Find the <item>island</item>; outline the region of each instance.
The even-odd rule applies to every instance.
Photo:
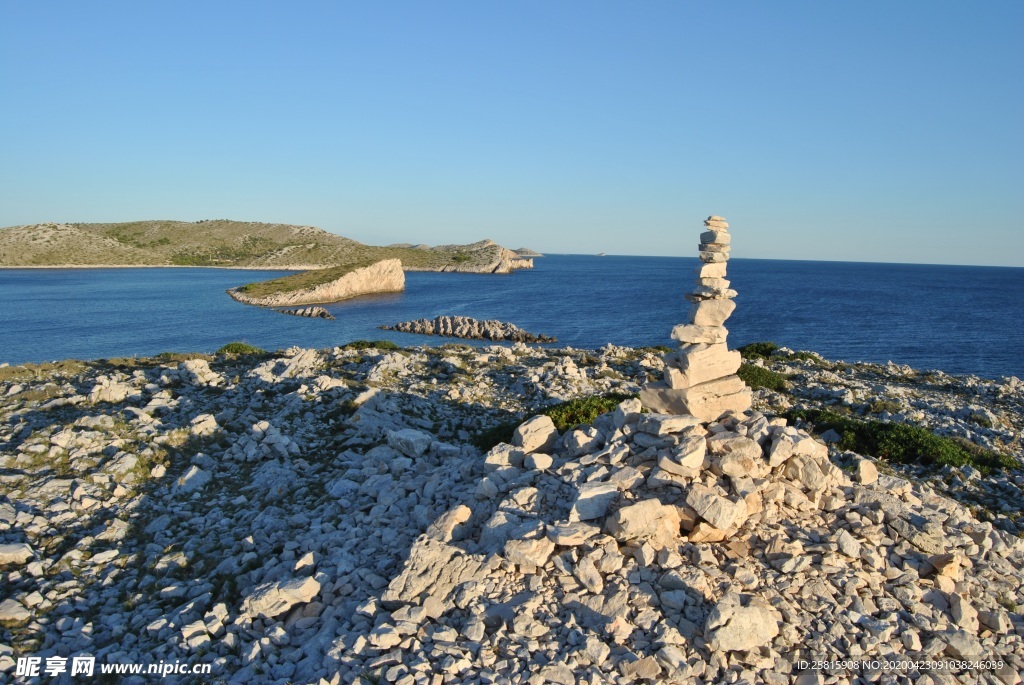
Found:
[[[124,223],[48,223],[0,228],[0,268],[197,267],[295,270],[303,273],[259,284],[247,284],[228,292],[238,301],[265,306],[287,306],[325,303],[369,293],[402,291],[405,281],[396,273],[395,262],[399,271],[423,271],[504,274],[533,267],[533,261],[488,239],[465,245],[410,245],[371,246],[312,226],[221,220],[205,220],[193,222],[155,220]]]
[[[480,320],[463,316],[439,316],[432,319],[423,319],[398,323],[392,326],[380,326],[381,329],[418,334],[470,339],[531,343],[546,343],[557,342],[556,338],[550,336],[533,334],[523,330],[514,324],[495,320]]]

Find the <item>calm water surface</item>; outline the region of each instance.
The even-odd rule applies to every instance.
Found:
[[[630,346],[668,344],[671,327],[685,320],[689,308],[682,295],[691,287],[696,259],[680,258],[553,255],[534,260],[537,268],[508,275],[408,273],[405,293],[371,296],[326,306],[336,321],[302,319],[236,303],[223,291],[238,284],[280,276],[287,272],[198,269],[0,270],[0,362],[148,355],[166,351],[211,351],[237,339],[271,350],[290,346],[327,347],[358,339],[390,339],[402,345],[444,343],[447,339],[381,331],[376,326],[444,314],[510,321],[531,332],[555,335],[561,344],[593,349],[608,342]],[[1024,269],[735,259],[729,263],[729,276],[739,293],[737,310],[728,323],[732,347],[763,339],[849,361],[897,362],[921,368],[994,377],[1024,374]]]

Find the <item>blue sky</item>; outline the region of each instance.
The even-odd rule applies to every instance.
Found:
[[[485,237],[550,252],[693,255],[701,219],[713,212],[731,220],[736,257],[1024,265],[1024,40],[1024,4],[1015,1],[859,3],[805,2],[305,2],[29,3],[0,1],[0,226],[49,221],[226,218],[316,225],[365,242],[468,242]]]

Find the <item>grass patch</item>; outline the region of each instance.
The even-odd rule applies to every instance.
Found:
[[[217,355],[222,355],[226,354],[237,355],[266,354],[266,351],[262,349],[243,342],[236,341],[227,344],[218,349],[215,353]]]
[[[818,433],[831,429],[835,430],[841,437],[838,448],[872,456],[896,463],[962,467],[969,464],[985,473],[996,469],[1020,468],[1020,464],[1015,458],[988,450],[961,438],[948,438],[937,435],[922,427],[871,420],[860,420],[842,416],[828,410],[791,410],[784,415],[791,422],[799,419],[811,423]]]
[[[87,363],[77,360],[65,360],[57,362],[32,363],[16,366],[0,367],[0,381],[9,382],[9,381],[40,380],[46,379],[52,376],[75,376],[80,374],[88,368]]]
[[[745,363],[740,366],[737,374],[751,389],[755,389],[765,388],[777,392],[786,392],[788,388],[785,376],[762,367]]]
[[[770,341],[761,341],[748,344],[739,348],[742,358],[747,360],[760,359],[768,359],[774,351],[778,350],[779,346],[775,343]]]
[[[164,352],[153,357],[157,362],[164,363],[178,363],[195,359],[202,359],[208,362],[213,361],[213,356],[202,353],[194,353]]]
[[[625,400],[634,398],[636,396],[619,393],[610,393],[605,395],[600,395],[578,398],[543,409],[540,413],[551,417],[557,429],[561,432],[574,428],[579,425],[592,423],[598,416],[606,412],[614,410],[618,404]]]
[[[566,402],[550,406],[538,411],[528,412],[528,416],[545,415],[551,417],[556,429],[561,433],[584,424],[591,424],[599,415],[613,410],[624,400],[635,398],[637,396],[620,393],[610,393],[608,394],[577,398]],[[502,423],[478,433],[472,441],[475,446],[484,451],[488,451],[501,442],[510,443],[515,429],[523,422],[521,420]]]
[[[892,400],[874,400],[869,407],[869,412],[873,414],[888,412],[892,414],[899,413],[901,407],[899,403]]]
[[[396,351],[402,349],[399,345],[391,341],[385,340],[367,341],[369,340],[356,340],[346,344],[341,348],[360,351],[370,349],[375,349],[387,351]]]
[[[669,354],[672,350],[668,346],[660,345],[655,346],[647,346],[636,348],[636,351],[641,353],[664,354]]]

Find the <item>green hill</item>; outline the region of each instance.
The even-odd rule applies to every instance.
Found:
[[[464,246],[371,246],[310,226],[215,220],[191,222],[153,220],[127,223],[69,224],[50,223],[0,228],[0,267],[34,266],[198,266],[315,269],[343,270],[385,259],[399,258],[406,270],[507,271],[528,265],[517,261],[518,255],[488,240]]]

